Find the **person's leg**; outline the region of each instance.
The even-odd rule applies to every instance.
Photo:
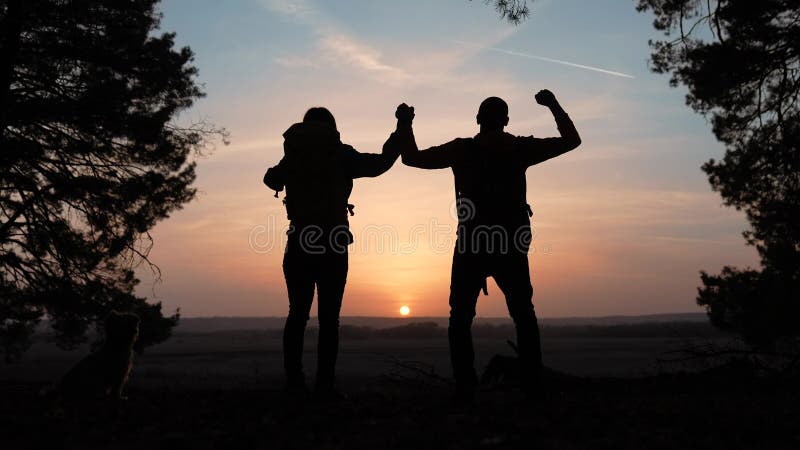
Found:
[[[450,314],[448,335],[453,373],[459,392],[469,396],[477,383],[477,378],[474,367],[474,351],[471,330],[472,322],[475,316],[475,310],[478,296],[483,285],[484,277],[480,268],[478,255],[466,252],[459,252],[457,248],[453,257],[449,303],[450,307]]]
[[[324,262],[318,282],[318,315],[319,325],[318,348],[318,365],[316,383],[316,390],[322,393],[333,390],[335,381],[335,369],[338,351],[339,335],[339,317],[348,269],[348,253],[344,252],[334,252],[325,255]]]
[[[305,385],[302,362],[304,335],[314,295],[314,278],[311,269],[311,255],[304,254],[295,242],[289,241],[283,261],[283,268],[287,286],[289,301],[289,311],[285,325],[283,335],[284,366],[287,378],[287,388],[303,389]]]
[[[530,278],[528,258],[526,253],[518,252],[513,252],[503,255],[497,255],[493,260],[493,275],[496,282],[505,295],[508,309],[516,327],[517,338],[521,375],[521,387],[528,392],[536,389],[539,385],[542,367],[542,358],[539,328],[532,301],[533,291]]]

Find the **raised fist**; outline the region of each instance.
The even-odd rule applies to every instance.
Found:
[[[414,107],[409,106],[405,103],[401,103],[397,108],[395,115],[399,122],[406,123],[410,124],[415,116],[414,111]]]
[[[550,90],[544,89],[535,94],[535,99],[537,103],[547,107],[551,107],[557,105],[558,103],[554,95]]]

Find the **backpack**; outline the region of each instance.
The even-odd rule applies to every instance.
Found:
[[[286,195],[284,201],[289,219],[295,224],[306,225],[315,225],[326,228],[347,224],[348,199],[354,183],[348,173],[344,157],[345,145],[341,143],[338,132],[333,128],[323,124],[311,123],[298,123],[289,128],[284,135],[284,157],[283,166],[285,175]]]

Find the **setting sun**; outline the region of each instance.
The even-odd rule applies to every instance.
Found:
[[[410,309],[408,306],[404,305],[402,306],[401,306],[399,311],[401,316],[408,316],[410,313]]]

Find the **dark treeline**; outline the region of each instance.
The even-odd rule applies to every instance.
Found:
[[[615,325],[587,325],[553,326],[544,325],[541,330],[542,336],[546,338],[589,338],[593,337],[602,338],[664,338],[721,337],[725,335],[707,323],[697,322],[665,322],[663,323],[650,323]],[[378,329],[362,326],[343,325],[341,329],[341,336],[345,339],[411,339],[446,338],[448,329],[433,322],[419,322],[401,326]],[[472,329],[473,336],[477,338],[487,338],[510,339],[516,334],[512,324],[476,324]],[[315,333],[315,328],[309,331]]]
[[[727,335],[706,322],[650,322],[648,323],[605,325],[543,325],[541,331],[543,338],[703,338],[726,337]],[[342,324],[340,330],[340,338],[348,340],[384,339],[447,339],[447,327],[434,322],[413,322],[403,325],[384,328]],[[504,339],[513,339],[515,332],[513,324],[496,324],[476,323],[471,330],[474,338]],[[259,330],[228,330],[182,333],[183,335],[202,334],[215,334],[221,336],[251,336],[255,338],[271,337],[280,338],[282,331],[279,327]],[[308,337],[316,337],[319,328],[311,325],[306,332]]]

